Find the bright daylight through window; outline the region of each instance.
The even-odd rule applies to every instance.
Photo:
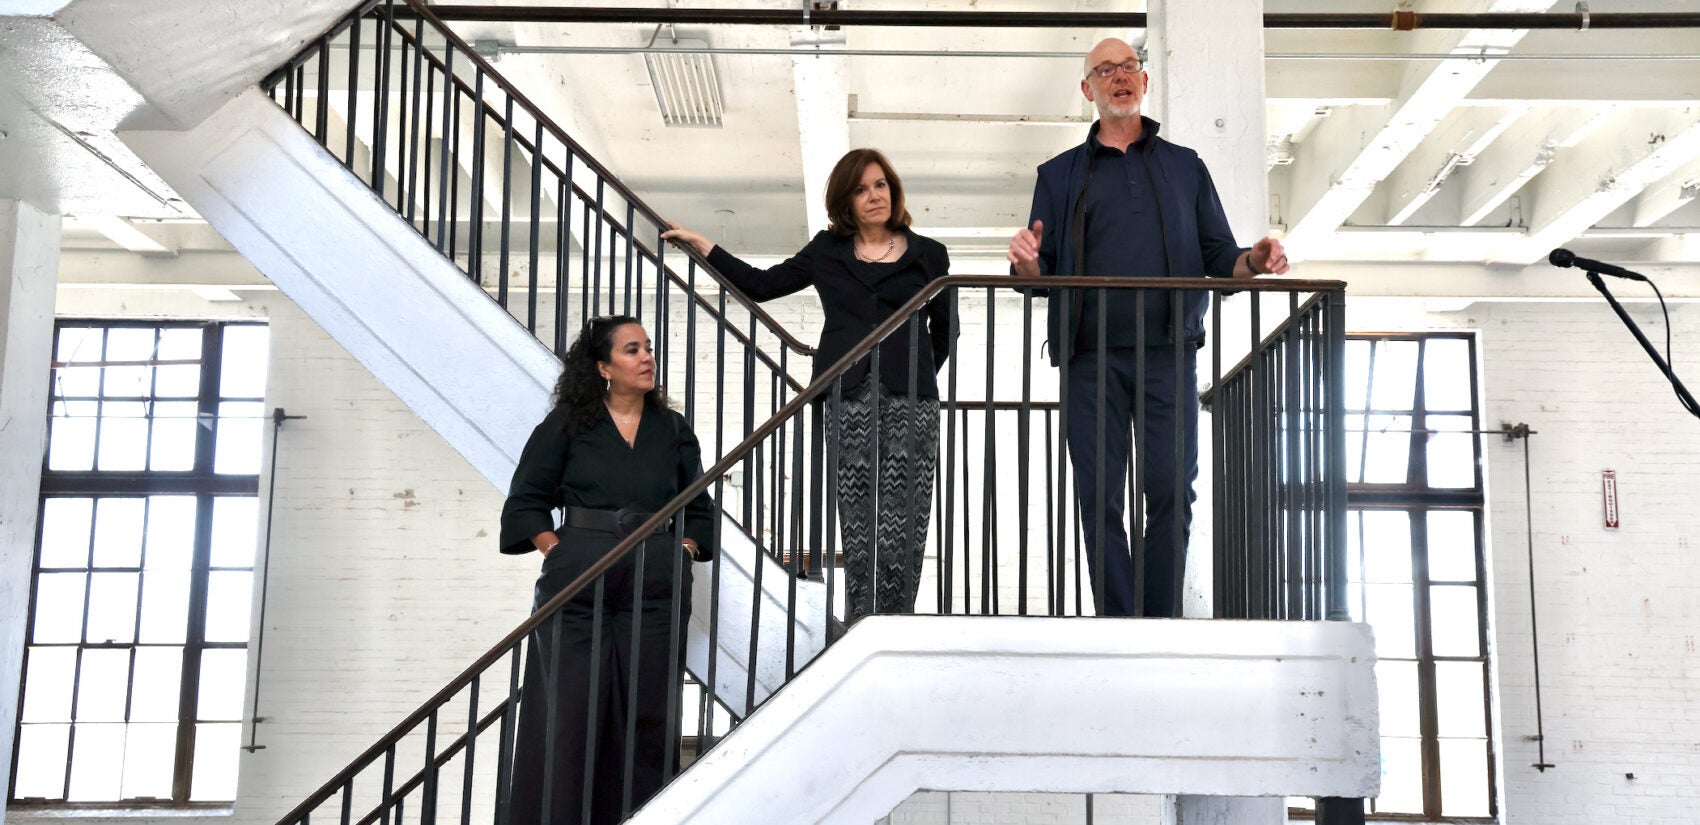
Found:
[[[269,330],[261,324],[61,321],[57,324],[40,510],[11,801],[57,807],[186,806],[234,801],[242,719],[257,529],[257,482],[261,456]]]
[[[1375,631],[1383,766],[1381,796],[1365,803],[1372,819],[1491,821],[1495,815],[1493,741],[1490,737],[1485,574],[1484,493],[1479,431],[1481,423],[1474,337],[1463,332],[1349,337],[1346,362],[1349,598],[1353,621],[1370,621]],[[1294,808],[1308,808],[1309,800],[1291,800]]]

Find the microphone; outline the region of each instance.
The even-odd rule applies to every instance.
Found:
[[[1549,255],[1549,262],[1559,268],[1578,267],[1589,271],[1626,279],[1647,282],[1647,278],[1640,274],[1611,264],[1578,256],[1568,249],[1556,248]]]

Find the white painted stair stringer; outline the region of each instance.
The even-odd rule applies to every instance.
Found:
[[[188,132],[142,131],[122,133],[121,138],[262,273],[499,489],[506,489],[528,435],[546,412],[560,365],[554,355],[259,90],[250,89]],[[717,647],[716,694],[735,714],[746,714],[750,619],[756,565],[765,564],[754,696],[758,704],[785,682],[788,573],[728,518],[724,520]],[[800,668],[824,647],[824,590],[819,583],[798,582],[794,662]],[[711,569],[697,566],[686,662],[693,675],[706,676],[711,641],[707,634]]]
[[[1373,643],[1368,625],[1341,622],[882,616],[867,618],[635,815],[630,825],[743,823],[759,810],[761,822],[866,824],[884,816],[916,790],[1339,797],[1374,797],[1379,791],[1380,763]]]

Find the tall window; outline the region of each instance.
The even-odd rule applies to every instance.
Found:
[[[1381,796],[1368,804],[1376,818],[1489,819],[1495,816],[1493,742],[1490,738],[1482,474],[1477,393],[1475,339],[1467,333],[1353,337],[1347,351],[1350,591],[1353,619],[1373,624],[1377,644],[1383,767]]]
[[[11,802],[106,807],[120,804],[189,806],[233,801],[247,661],[268,330],[260,324],[190,324],[59,321],[56,327],[47,454],[44,461],[19,724],[13,758]]]

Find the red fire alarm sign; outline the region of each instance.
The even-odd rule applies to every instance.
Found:
[[[1615,529],[1619,527],[1619,516],[1617,486],[1615,472],[1611,470],[1604,470],[1603,475],[1603,494],[1605,527]]]

